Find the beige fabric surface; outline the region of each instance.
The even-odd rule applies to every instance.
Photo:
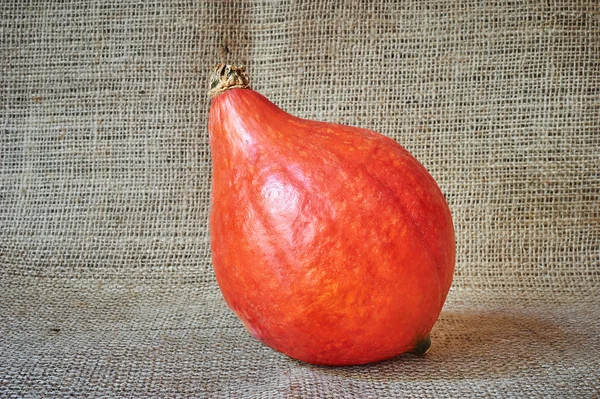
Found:
[[[596,1],[521,2],[385,1],[112,2],[97,0],[57,1],[3,2],[0,6],[0,328],[0,397],[390,398],[395,397],[600,397],[600,334],[600,4]],[[374,365],[340,368],[315,367],[289,359],[253,340],[223,302],[212,274],[207,224],[211,173],[206,126],[208,73],[219,60],[247,64],[253,87],[296,116],[370,128],[396,139],[426,166],[440,185],[452,209],[457,237],[457,265],[453,290],[432,335],[433,349],[424,359],[407,355]]]

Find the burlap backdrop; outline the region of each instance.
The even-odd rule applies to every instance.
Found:
[[[108,396],[228,397],[243,398],[339,397],[594,396],[600,393],[599,295],[600,235],[600,5],[595,1],[521,2],[517,1],[465,2],[423,0],[397,2],[345,1],[212,2],[92,1],[2,2],[0,27],[1,91],[0,102],[0,397]],[[422,162],[441,185],[453,212],[457,236],[457,264],[455,282],[446,307],[433,332],[433,349],[425,359],[407,355],[375,365],[338,369],[307,366],[274,352],[251,338],[223,303],[211,270],[207,224],[211,169],[206,124],[208,106],[206,81],[210,70],[219,61],[247,64],[254,88],[283,108],[302,117],[366,127],[395,138]]]

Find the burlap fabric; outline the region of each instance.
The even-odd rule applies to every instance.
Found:
[[[600,4],[596,1],[514,2],[403,1],[159,2],[57,1],[1,2],[0,158],[0,397],[390,398],[395,397],[598,397],[600,393],[600,299]],[[219,60],[247,64],[254,88],[297,116],[371,128],[396,139],[420,159],[438,181],[452,209],[457,233],[457,264],[455,282],[442,315],[432,334],[432,351],[423,359],[408,354],[385,362],[360,367],[330,368],[305,365],[275,352],[251,338],[223,302],[212,274],[207,227],[211,171],[206,129],[208,73]]]

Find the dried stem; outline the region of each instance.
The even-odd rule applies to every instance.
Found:
[[[210,84],[209,97],[212,99],[220,93],[233,88],[250,88],[248,75],[245,70],[245,67],[238,67],[221,63],[216,66],[211,77]]]

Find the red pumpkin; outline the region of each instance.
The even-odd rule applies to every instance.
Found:
[[[440,313],[452,281],[455,259],[455,241],[451,216],[447,203],[433,178],[413,156],[393,140],[370,130],[297,118],[285,112],[248,86],[248,79],[243,69],[219,64],[213,77],[209,129],[213,167],[210,224],[211,245],[215,274],[224,298],[252,335],[271,347],[291,357],[314,364],[331,365],[362,364],[386,359],[408,351],[423,353],[429,348],[429,334]]]

